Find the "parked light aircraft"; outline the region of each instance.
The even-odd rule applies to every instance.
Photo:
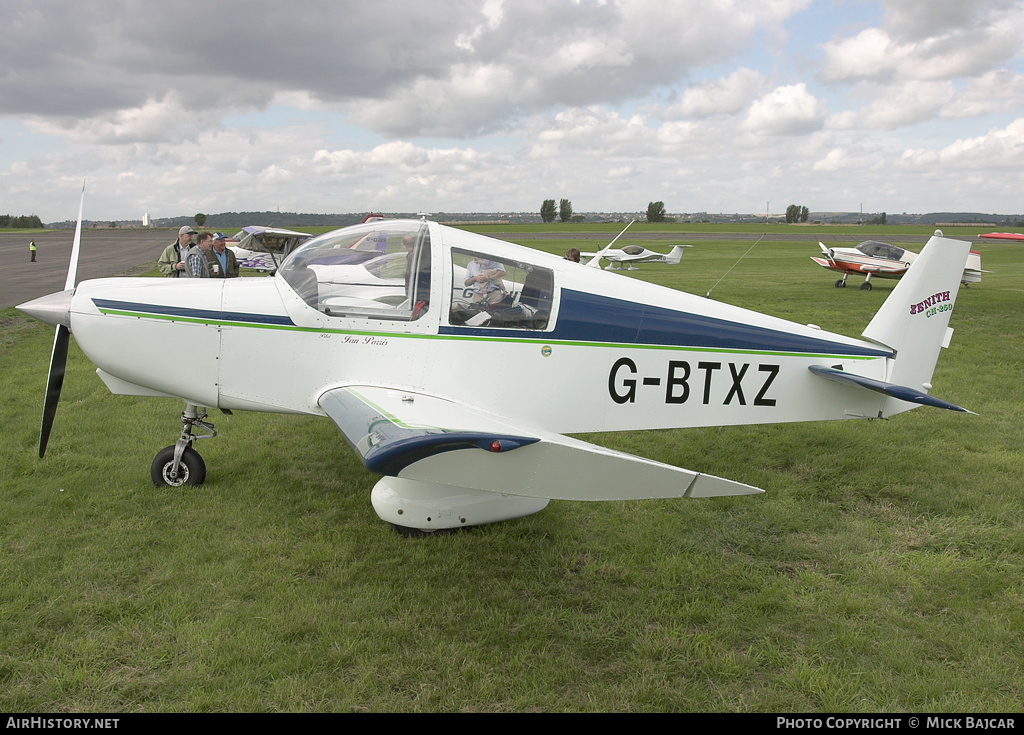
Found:
[[[297,245],[312,236],[308,233],[298,232],[286,229],[258,226],[246,226],[231,238],[236,243],[228,246],[235,254],[240,267],[255,269],[259,271],[269,271],[275,269]]]
[[[622,264],[626,265],[628,270],[637,270],[636,263],[664,263],[674,265],[680,263],[685,248],[692,247],[692,245],[684,244],[676,244],[668,254],[663,254],[652,251],[638,245],[628,245],[620,249],[607,249],[597,253],[581,253],[581,258],[593,258],[586,264],[596,267],[601,259],[610,261],[605,270],[618,270]]]
[[[684,247],[693,247],[689,245],[675,245],[668,255],[657,253],[637,245],[630,245],[620,249],[613,249],[612,245],[636,222],[632,220],[626,226],[610,243],[597,253],[580,253],[581,258],[589,258],[585,265],[594,268],[599,268],[602,259],[609,260],[609,265],[604,269],[609,270],[618,270],[621,263],[626,263],[629,270],[637,270],[634,264],[642,262],[661,262],[671,264],[678,264],[682,256]]]
[[[401,532],[421,533],[488,523],[538,512],[552,499],[593,500],[726,496],[761,493],[756,487],[602,448],[571,437],[568,433],[886,417],[923,405],[965,411],[927,393],[940,348],[949,344],[949,322],[970,244],[934,236],[857,340],[573,263],[545,253],[427,221],[394,220],[357,225],[312,238],[292,253],[272,278],[228,279],[103,278],[75,284],[80,237],[79,224],[65,290],[17,307],[56,327],[40,435],[39,456],[45,452],[63,380],[70,333],[113,394],[176,397],[185,403],[179,440],[157,453],[150,470],[156,485],[199,485],[207,469],[192,443],[216,434],[203,407],[328,416],[370,471],[382,475],[370,495],[377,514]],[[358,242],[384,235],[391,272],[355,284],[346,264],[315,267]],[[167,359],[167,344],[188,351],[189,373],[183,377],[179,361]]]
[[[1024,233],[1000,233],[995,232],[991,233],[981,234],[978,236],[985,239],[995,239],[1015,241],[1020,242],[1024,241]]]
[[[868,240],[860,243],[854,248],[829,248],[819,242],[823,257],[810,257],[813,261],[822,267],[843,273],[843,277],[835,282],[835,288],[845,288],[848,276],[852,273],[865,275],[865,281],[861,285],[861,290],[872,290],[871,278],[900,279],[906,272],[919,254],[886,243]],[[970,250],[961,280],[965,284],[980,282],[982,273],[979,253]],[[935,233],[941,236],[940,230]]]

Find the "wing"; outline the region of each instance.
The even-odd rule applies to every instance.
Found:
[[[875,265],[861,265],[861,271],[864,272],[888,274],[898,274],[903,273],[910,267],[906,264],[902,264],[897,266]]]
[[[764,492],[758,488],[615,451],[552,432],[527,427],[450,400],[420,393],[369,386],[344,386],[327,391],[317,401],[370,471],[401,478],[522,497],[577,500],[614,500],[741,495]]]
[[[833,264],[833,262],[825,258],[815,257],[811,256],[811,260],[817,264],[827,269],[834,270],[844,270],[838,267]]]
[[[992,232],[994,233],[980,234],[979,238],[992,239],[996,239],[1016,241],[1024,241],[1024,233],[1002,233]]]

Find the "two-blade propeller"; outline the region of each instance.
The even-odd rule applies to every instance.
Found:
[[[44,456],[60,397],[65,376],[69,341],[71,333],[69,326],[58,322],[56,328],[44,398],[44,402],[39,441],[39,458]],[[83,182],[81,199],[69,268],[65,284],[65,293],[72,292],[75,286],[81,241],[82,215],[84,205],[85,183]]]

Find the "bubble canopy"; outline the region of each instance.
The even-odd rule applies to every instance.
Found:
[[[430,237],[427,222],[408,220],[391,220],[374,222],[333,231],[311,239],[291,253],[278,273],[309,305],[330,316],[362,316],[387,319],[409,320],[419,318],[428,306],[430,275]]]

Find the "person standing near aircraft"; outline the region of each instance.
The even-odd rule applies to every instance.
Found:
[[[165,277],[187,277],[188,273],[185,267],[185,256],[189,248],[193,246],[192,237],[197,232],[189,226],[184,226],[179,229],[178,238],[175,242],[165,248],[157,262],[157,267]]]
[[[198,245],[192,246],[187,252],[185,258],[185,269],[182,274],[184,277],[199,278],[211,278],[210,260],[213,243],[213,233],[205,232],[199,236]]]
[[[239,276],[239,267],[235,253],[226,247],[226,236],[220,232],[215,232],[212,238],[212,249],[205,252],[211,278],[233,278]]]
[[[506,290],[502,280],[505,273],[504,265],[496,261],[486,259],[481,256],[475,256],[472,262],[468,264],[466,272],[467,276],[463,284],[474,292],[472,299],[474,303],[485,302],[489,304],[495,304],[501,301]]]
[[[578,248],[571,248],[565,253],[564,259],[573,262],[579,263],[581,259],[581,254]]]
[[[30,262],[36,262],[36,255],[37,249],[36,245],[34,241],[30,241],[30,247],[29,245],[30,253]]]

